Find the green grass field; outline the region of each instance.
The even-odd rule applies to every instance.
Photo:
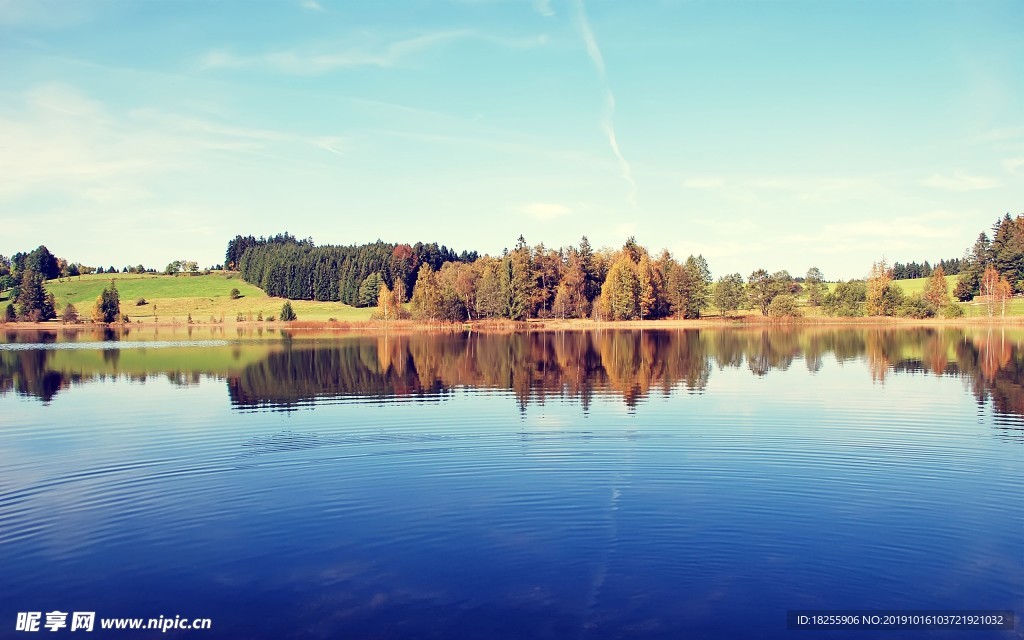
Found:
[[[91,275],[67,279],[62,282],[50,281],[46,283],[46,289],[54,294],[59,314],[71,302],[83,317],[87,317],[96,299],[113,278],[119,292],[122,313],[127,314],[131,320],[145,323],[179,321],[186,322],[190,313],[194,322],[209,322],[211,318],[232,323],[240,313],[255,320],[261,312],[264,318],[280,315],[284,299],[267,296],[261,289],[245,282],[236,274],[216,272],[209,275],[181,276],[142,274]],[[300,321],[326,321],[333,318],[339,321],[360,321],[369,319],[373,309],[352,307],[338,302],[319,302],[298,300],[291,303]],[[237,287],[242,297],[231,300],[230,291]],[[147,301],[143,306],[135,303],[141,298]]]
[[[915,279],[899,280],[894,281],[897,285],[901,287],[906,295],[923,294],[930,278],[919,278]],[[953,275],[945,277],[950,295],[957,284],[958,276]]]

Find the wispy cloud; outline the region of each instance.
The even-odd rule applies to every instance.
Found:
[[[325,11],[324,7],[319,4],[316,0],[302,0],[300,4],[302,8],[307,10],[321,12]]]
[[[548,220],[564,216],[569,214],[573,211],[568,207],[555,203],[545,203],[538,202],[527,204],[521,207],[520,211],[525,214],[539,220]]]
[[[616,104],[615,96],[611,90],[608,80],[603,56],[586,14],[583,0],[575,0],[577,21],[588,55],[593,63],[604,86],[605,92],[605,109],[600,126],[606,137],[610,147],[619,164],[621,176],[629,186],[629,192],[628,199],[633,207],[637,208],[637,185],[633,176],[632,167],[621,151],[614,123]]]
[[[546,17],[554,16],[554,11],[551,5],[551,0],[534,0],[534,7],[537,12]]]
[[[1018,158],[1009,158],[1003,161],[1003,165],[1006,171],[1010,173],[1017,173],[1024,168],[1024,157],[1020,157]]]
[[[948,175],[934,174],[927,178],[921,181],[922,185],[938,189],[953,191],[967,191],[989,189],[994,188],[1000,185],[999,181],[993,178],[982,176],[974,176],[957,172],[952,175]]]
[[[0,184],[0,200],[32,193],[50,194],[63,193],[93,201],[138,199],[146,196],[147,191],[139,186],[142,178],[171,168],[193,166],[209,153],[236,153],[266,155],[282,154],[292,159],[318,156],[302,154],[302,149],[316,149],[340,155],[346,143],[341,137],[329,135],[306,135],[283,131],[249,128],[148,108],[116,113],[70,86],[57,84],[35,86],[0,108],[0,174],[6,177]]]
[[[1008,127],[992,129],[974,138],[974,142],[979,143],[998,143],[1019,141],[1024,139],[1024,126],[1017,126],[1013,127]]]
[[[296,75],[317,75],[341,69],[368,66],[384,68],[395,67],[404,60],[420,52],[461,40],[474,40],[509,48],[530,48],[545,45],[548,40],[546,35],[531,36],[518,38],[484,34],[474,30],[465,29],[433,32],[376,47],[359,47],[338,51],[284,50],[252,55],[242,55],[222,50],[209,51],[201,60],[200,67],[207,70],[259,67]]]
[[[725,180],[721,178],[707,177],[698,177],[686,179],[682,183],[684,188],[691,189],[718,189],[725,186]]]

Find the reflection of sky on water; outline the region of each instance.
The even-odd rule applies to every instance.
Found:
[[[125,351],[116,363],[81,352],[69,360],[19,361],[60,365],[80,377],[42,402],[30,393],[5,393],[0,400],[7,424],[0,431],[0,565],[0,618],[14,611],[63,606],[113,615],[158,615],[170,611],[207,616],[232,635],[255,638],[369,636],[387,629],[404,636],[488,637],[786,637],[785,610],[792,608],[1018,608],[1024,597],[1019,542],[1024,523],[1021,439],[1006,438],[993,401],[978,404],[969,378],[910,369],[878,375],[877,363],[825,354],[816,373],[809,372],[798,349],[786,368],[751,371],[741,344],[724,344],[672,362],[650,350],[604,367],[607,350],[583,349],[590,377],[574,378],[579,358],[551,356],[543,340],[517,343],[521,357],[498,369],[405,342],[383,371],[377,343],[322,344],[352,377],[325,368],[316,376],[270,367],[309,360],[267,358],[282,351],[268,344],[205,349],[204,370]],[[280,386],[251,407],[236,404],[247,366],[263,371]],[[724,348],[744,356],[699,375],[696,389],[684,381]],[[34,370],[3,370],[29,391]],[[263,378],[256,375],[246,393],[259,392]],[[160,365],[141,382],[142,364]]]

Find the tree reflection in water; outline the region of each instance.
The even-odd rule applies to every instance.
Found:
[[[912,373],[962,377],[979,403],[990,401],[1009,433],[1024,434],[1015,418],[1024,414],[1024,332],[995,328],[763,328],[734,330],[537,332],[502,334],[457,333],[363,336],[311,341],[290,338],[203,348],[141,349],[93,349],[53,349],[53,343],[70,341],[62,335],[8,332],[7,344],[0,345],[0,394],[13,393],[49,402],[63,389],[113,376],[140,382],[157,375],[179,385],[197,384],[202,378],[226,379],[232,405],[239,409],[294,409],[327,398],[443,398],[459,387],[511,391],[524,411],[529,402],[551,398],[574,399],[585,412],[596,395],[618,397],[631,409],[653,393],[704,392],[715,369],[747,369],[758,377],[802,363],[812,375],[835,363],[863,360],[872,379],[882,384],[893,374]]]

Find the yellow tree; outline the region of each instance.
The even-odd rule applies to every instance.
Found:
[[[386,283],[382,283],[378,295],[377,316],[387,322],[396,319],[398,314],[399,305],[393,291],[387,287]]]
[[[999,288],[1000,276],[993,266],[989,265],[985,270],[980,285],[980,292],[982,296],[985,296],[988,313],[990,317],[994,315],[998,286]]]
[[[654,276],[650,259],[646,251],[642,256],[637,267],[638,287],[638,303],[637,305],[641,321],[650,316],[655,306],[656,300],[654,286]]]
[[[866,284],[867,292],[866,299],[867,315],[886,315],[885,293],[892,280],[892,271],[884,258],[882,260],[873,264],[869,278]]]
[[[1008,300],[1012,298],[1013,292],[1012,286],[1006,277],[1002,276],[996,286],[995,291],[995,297],[1001,308],[1001,314],[1004,318],[1006,314],[1006,305]]]
[[[948,286],[942,266],[938,266],[934,270],[926,286],[924,299],[936,309],[941,309],[949,304],[950,300]]]

